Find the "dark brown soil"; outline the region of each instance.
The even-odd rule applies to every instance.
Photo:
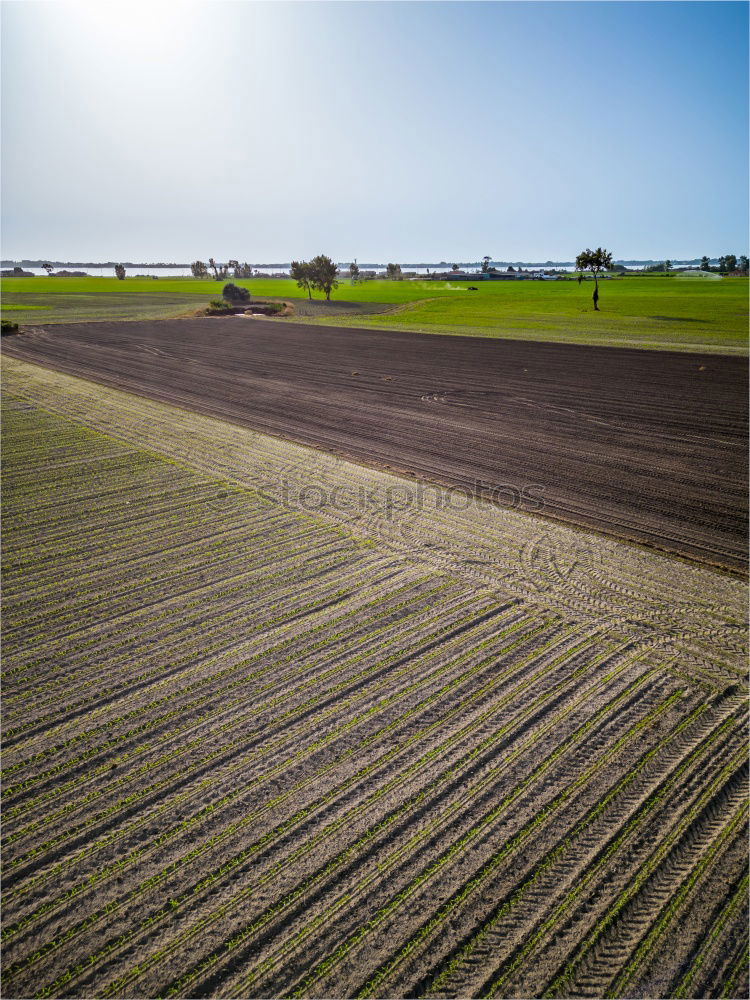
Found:
[[[743,358],[307,326],[233,316],[217,319],[63,325],[36,329],[3,345],[8,354],[365,461],[490,496],[505,503],[538,510],[541,496],[544,514],[729,569],[746,571],[747,373]]]

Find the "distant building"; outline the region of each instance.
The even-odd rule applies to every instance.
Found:
[[[452,271],[436,272],[427,276],[429,279],[442,281],[447,280],[471,281],[484,280],[488,280],[490,276],[487,272],[467,272],[462,270]]]
[[[503,271],[492,268],[486,272],[479,271],[469,272],[463,270],[455,271],[442,271],[425,276],[429,280],[438,280],[469,281],[473,282],[480,281],[510,281],[539,279],[546,276],[540,272],[518,271]]]

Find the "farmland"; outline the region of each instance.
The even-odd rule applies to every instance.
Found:
[[[5,644],[4,669],[4,996],[729,996],[746,996],[746,586],[738,577],[478,500],[467,506],[448,489],[415,493],[415,482],[221,420],[8,357],[4,361]]]
[[[747,278],[709,280],[676,276],[615,279],[603,283],[600,314],[591,309],[591,282],[477,282],[477,292],[467,292],[467,283],[412,281],[371,281],[353,285],[344,279],[330,304],[318,298],[310,305],[304,292],[291,280],[260,278],[240,282],[256,297],[285,299],[297,304],[297,322],[329,323],[447,334],[723,353],[747,354]],[[3,314],[29,326],[81,321],[165,318],[193,314],[219,295],[224,282],[183,278],[138,279],[33,277],[3,279]]]
[[[63,325],[6,338],[5,352],[330,451],[512,504],[556,518],[731,569],[746,569],[747,371],[742,358],[619,350],[318,327],[234,317],[160,322]]]

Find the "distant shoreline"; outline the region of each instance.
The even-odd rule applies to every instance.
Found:
[[[7,259],[0,261],[0,267],[5,268],[17,266],[40,268],[47,263],[56,268],[114,268],[116,264],[122,263],[126,268],[142,268],[161,269],[190,268],[192,263],[143,263],[124,261],[84,262],[49,260],[47,257],[34,260],[28,259],[17,260]],[[491,266],[506,267],[511,265],[517,267],[574,267],[574,261],[490,261]],[[480,261],[466,261],[407,263],[401,262],[402,268],[449,268],[454,262],[460,267],[480,267],[484,262]],[[645,266],[661,262],[662,258],[635,260],[616,259],[613,263],[628,267]],[[260,263],[250,265],[255,268],[266,268],[289,269],[291,262],[283,263]],[[701,258],[691,259],[672,259],[673,266],[698,265]],[[359,263],[360,269],[385,268],[386,263]],[[339,267],[347,267],[350,262],[337,262]],[[718,263],[718,258],[710,258],[710,263]]]

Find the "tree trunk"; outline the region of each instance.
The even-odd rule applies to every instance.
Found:
[[[594,310],[598,312],[598,281],[597,274],[598,273],[594,272],[595,287],[592,298],[593,298]]]

